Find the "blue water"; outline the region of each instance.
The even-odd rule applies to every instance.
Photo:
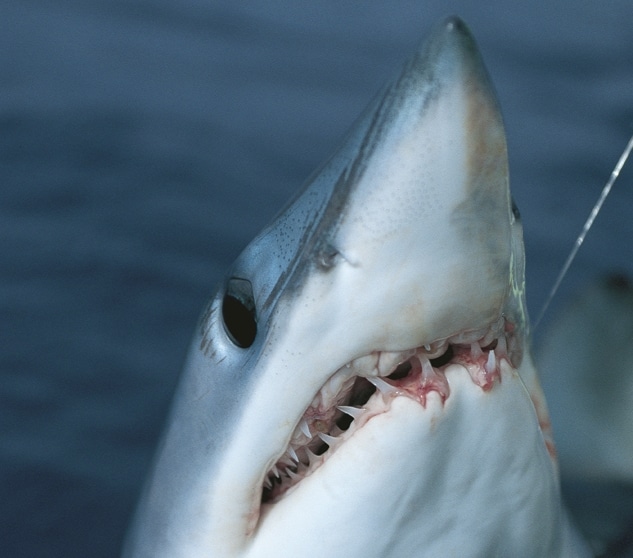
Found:
[[[390,77],[436,21],[453,12],[464,17],[477,37],[500,98],[508,132],[513,189],[525,225],[530,309],[536,313],[590,208],[633,128],[633,5],[632,1],[522,3],[517,0],[478,2],[405,1],[352,3],[295,1],[248,5],[232,1],[190,0],[21,0],[0,6],[0,555],[10,557],[116,557],[173,391],[198,313],[228,264],[331,150],[384,81]],[[627,170],[598,220],[552,310],[587,280],[607,270],[633,271],[632,170]]]

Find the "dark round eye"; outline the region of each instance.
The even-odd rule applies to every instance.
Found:
[[[225,330],[232,342],[236,345],[242,348],[249,348],[253,343],[257,333],[257,324],[254,298],[251,283],[247,280],[235,278],[230,278],[227,283],[226,290],[222,304],[222,315]]]

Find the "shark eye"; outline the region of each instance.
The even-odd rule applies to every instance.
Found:
[[[230,278],[227,283],[226,290],[222,304],[222,315],[225,330],[232,342],[236,345],[242,348],[249,348],[253,343],[257,333],[257,324],[255,308],[255,303],[251,283],[247,280],[235,278]]]

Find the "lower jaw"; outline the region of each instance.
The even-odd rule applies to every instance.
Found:
[[[501,381],[487,392],[474,384],[463,365],[450,365],[445,372],[452,394],[444,403],[438,393],[428,392],[425,406],[405,395],[394,397],[383,411],[375,414],[361,426],[350,431],[348,437],[314,470],[273,504],[264,504],[248,557],[258,558],[280,553],[287,555],[311,555],[317,548],[321,556],[418,556],[421,544],[434,546],[437,553],[449,553],[472,540],[475,533],[494,521],[500,524],[517,521],[505,515],[526,520],[511,502],[520,497],[524,503],[549,497],[552,490],[557,491],[556,477],[544,444],[531,400],[516,372],[504,361],[501,366]]]
[[[296,428],[292,438],[303,438],[303,444],[290,444],[283,456],[266,476],[261,504],[273,504],[323,465],[335,451],[375,416],[389,411],[392,401],[402,397],[412,399],[424,408],[427,404],[427,398],[437,396],[443,403],[449,398],[451,390],[446,373],[453,369],[468,373],[472,382],[484,391],[489,391],[499,379],[501,360],[508,362],[504,342],[500,351],[501,357],[495,356],[495,350],[491,348],[482,349],[476,342],[470,345],[451,345],[441,359],[430,362],[422,348],[410,351],[408,357],[393,368],[392,373],[386,377],[350,375],[346,381],[348,387],[339,392],[338,399],[344,406],[337,406],[334,401],[324,406],[320,395],[315,398],[323,420],[312,415],[310,424],[303,418],[303,425]]]

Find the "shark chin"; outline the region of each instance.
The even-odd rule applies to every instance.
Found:
[[[424,404],[410,396],[397,394],[380,395],[380,403],[374,403],[375,414],[337,446],[322,464],[275,503],[264,511],[248,557],[269,557],[269,549],[279,544],[285,556],[298,555],[307,548],[326,556],[389,556],[394,557],[463,555],[486,556],[515,556],[526,540],[531,540],[530,556],[558,556],[563,546],[560,503],[551,458],[546,450],[530,396],[515,370],[502,361],[496,386],[487,392],[474,383],[467,369],[461,365],[449,365],[444,372],[451,394],[445,399],[438,391],[429,391]],[[541,519],[550,531],[531,539],[535,512],[546,514]],[[504,537],[481,537],[491,526],[502,530]]]
[[[123,552],[126,558],[412,557],[583,557],[590,553],[567,519],[560,495],[558,468],[546,404],[530,354],[524,279],[524,251],[520,215],[510,196],[507,151],[502,119],[491,84],[471,33],[460,19],[451,17],[437,28],[355,124],[344,143],[268,227],[251,242],[233,264],[200,319],[160,445]]]
[[[566,517],[559,498],[555,454],[546,412],[530,395],[509,353],[521,354],[510,324],[501,318],[488,328],[462,333],[417,349],[393,353],[376,352],[350,362],[337,371],[319,391],[299,421],[284,452],[266,476],[259,515],[246,556],[256,558],[269,556],[270,549],[283,540],[283,555],[292,556],[313,548],[327,556],[386,556],[395,557],[460,555],[487,556],[519,556],[532,532],[536,515],[546,530],[532,542],[527,556],[565,556]],[[504,537],[479,536],[493,525],[504,533]],[[523,358],[523,366],[531,366],[529,357]]]

